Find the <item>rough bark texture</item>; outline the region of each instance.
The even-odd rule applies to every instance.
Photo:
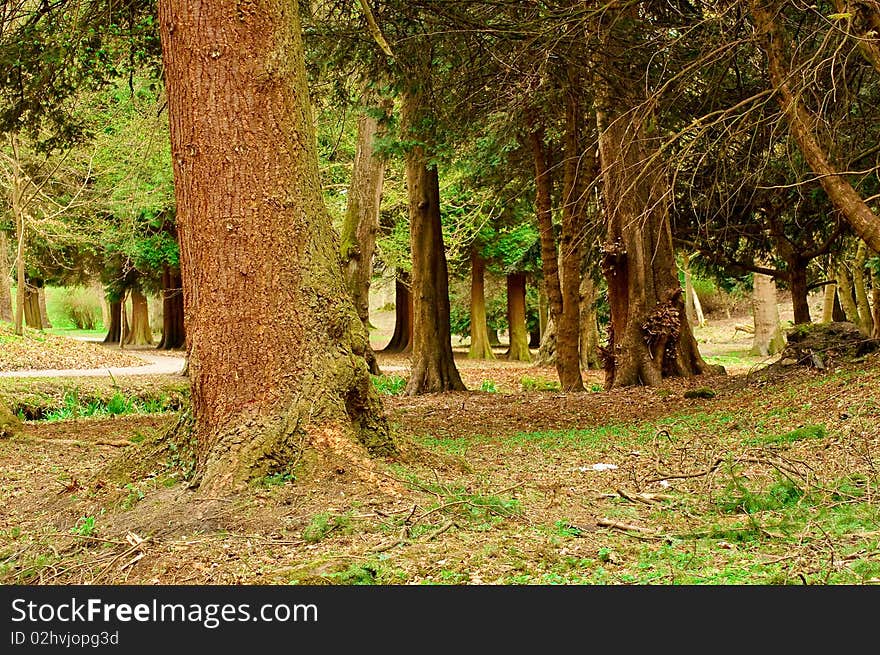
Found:
[[[153,345],[152,329],[150,325],[148,303],[146,296],[139,289],[132,289],[130,293],[132,308],[131,315],[130,328],[127,333],[125,341],[126,345]]]
[[[0,230],[0,320],[8,322],[13,322],[13,311],[11,291],[11,284],[8,237],[5,231]]]
[[[833,315],[836,293],[836,284],[830,283],[824,285],[823,292],[823,296],[822,317],[821,322],[824,324],[829,323],[835,320]]]
[[[39,292],[37,288],[26,282],[24,286],[23,310],[24,312],[24,322],[27,327],[40,330],[44,328],[39,300]]]
[[[313,127],[297,6],[280,0],[260,0],[237,4],[160,0],[159,17],[168,103],[187,335],[197,458],[197,481],[209,491],[236,489],[253,478],[291,470],[307,452],[325,458],[365,461],[366,453],[381,455],[395,452],[379,397],[372,384],[364,357],[368,337],[346,290],[342,276],[338,241],[321,198]]]
[[[880,220],[846,179],[831,162],[827,153],[815,135],[815,118],[798,98],[790,83],[791,72],[786,63],[786,48],[782,34],[775,22],[774,12],[780,5],[774,0],[749,0],[757,31],[767,58],[769,75],[792,134],[809,166],[815,174],[832,203],[850,225],[855,233],[865,241],[872,250],[880,252]]]
[[[542,337],[540,346],[538,352],[533,361],[536,366],[556,366],[556,331],[555,322],[551,317],[548,321],[546,329]]]
[[[869,337],[873,331],[873,322],[872,313],[868,296],[867,286],[864,272],[868,254],[867,248],[865,242],[859,242],[855,258],[853,261],[853,273],[852,280],[855,299],[858,310],[859,323],[857,323],[862,333]]]
[[[460,390],[466,390],[454,361],[451,340],[447,263],[442,233],[438,171],[430,161],[429,145],[413,145],[406,154],[407,189],[409,201],[410,235],[412,259],[413,339],[411,370],[406,389],[407,395]],[[424,66],[410,82],[403,98],[401,117],[404,138],[422,144],[431,144],[431,134],[425,134],[425,126],[433,123],[428,108],[430,70]]]
[[[379,223],[379,214],[385,170],[385,160],[374,152],[374,142],[385,133],[377,118],[373,114],[366,113],[359,115],[356,151],[351,183],[348,192],[348,202],[340,237],[341,253],[347,286],[359,317],[369,334],[369,293],[373,270],[372,263]],[[377,375],[381,373],[372,347],[368,344],[365,355],[371,373]]]
[[[26,227],[23,209],[21,205],[24,183],[18,165],[19,160],[18,139],[14,133],[10,138],[14,157],[12,178],[11,201],[12,213],[16,228],[16,255],[15,259],[16,279],[16,297],[14,323],[14,330],[16,335],[23,335],[24,317],[25,297],[27,285],[26,281],[24,255],[25,251],[25,237]]]
[[[596,289],[594,281],[590,275],[584,275],[580,287],[580,358],[581,368],[585,370],[593,370],[602,368],[601,362],[598,324],[596,306]]]
[[[382,351],[388,353],[407,353],[412,351],[413,300],[410,290],[410,274],[399,270],[394,281],[394,331],[391,335],[391,339]]]
[[[491,348],[486,318],[485,292],[484,283],[485,263],[474,248],[471,254],[471,286],[470,309],[470,345],[468,357],[472,359],[495,359],[495,355]]]
[[[183,348],[185,344],[184,310],[182,281],[179,269],[173,269],[166,265],[163,268],[162,283],[163,323],[162,336],[157,349],[172,350]]]
[[[48,329],[52,327],[52,325],[49,319],[46,302],[45,288],[42,283],[37,287],[38,305],[42,329]]]
[[[803,258],[795,255],[788,258],[787,267],[787,276],[792,299],[793,313],[793,321],[795,325],[800,324],[806,324],[811,322],[811,318],[808,297],[809,291],[807,277],[807,267],[808,261]]]
[[[659,385],[664,376],[691,376],[707,372],[722,372],[718,367],[710,367],[701,357],[685,314],[684,302],[673,251],[667,204],[667,181],[659,162],[656,149],[658,136],[652,133],[653,117],[638,80],[628,78],[627,71],[616,70],[619,59],[613,55],[621,43],[606,33],[606,56],[600,57],[601,74],[595,77],[596,102],[606,227],[603,249],[603,271],[607,280],[611,317],[608,348],[603,349],[607,388],[640,384]],[[610,11],[606,19],[618,29],[633,29],[636,19],[631,9]],[[613,86],[604,80],[616,78]],[[625,12],[627,20],[617,23]]]
[[[785,338],[780,323],[777,301],[777,291],[775,281],[771,276],[755,273],[753,279],[752,305],[755,329],[753,343],[750,354],[760,356],[766,356],[773,355],[781,351],[785,345]]]
[[[123,321],[122,316],[122,301],[109,301],[109,324],[107,327],[107,333],[103,341],[105,343],[119,343],[123,332],[122,325]]]
[[[509,327],[509,347],[507,355],[509,360],[531,362],[531,354],[529,348],[529,336],[526,324],[526,275],[522,273],[512,273],[507,275],[506,281],[507,297],[507,315]]]

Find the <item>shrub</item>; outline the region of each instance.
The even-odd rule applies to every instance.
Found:
[[[62,310],[65,317],[77,330],[94,330],[99,328],[101,324],[101,309],[100,302],[94,291],[79,287],[65,289],[61,303]]]

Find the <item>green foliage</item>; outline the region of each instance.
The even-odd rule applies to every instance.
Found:
[[[338,530],[344,533],[351,528],[351,512],[341,515],[331,515],[328,513],[320,513],[313,516],[310,522],[304,529],[302,533],[302,538],[309,543],[315,543],[319,542],[325,538],[332,532]]]
[[[403,393],[405,389],[407,381],[403,376],[393,375],[387,375],[371,376],[374,387],[382,394],[387,395],[399,395]]]
[[[83,536],[92,536],[95,532],[96,528],[95,523],[96,521],[94,516],[83,516],[78,519],[75,525],[71,529],[71,533]]]
[[[269,488],[281,486],[296,480],[296,476],[288,472],[276,472],[278,473],[269,474],[256,479],[252,482],[253,485],[258,487]]]
[[[540,379],[527,376],[523,376],[520,381],[521,386],[523,391],[543,391],[558,392],[562,390],[559,382],[555,380]]]
[[[141,500],[145,497],[145,493],[132,483],[128,483],[123,487],[129,492],[123,500],[120,507],[125,510],[130,510]]]
[[[172,398],[165,394],[147,400],[125,395],[122,391],[117,391],[106,400],[99,398],[89,397],[81,398],[78,388],[65,392],[61,407],[48,409],[43,414],[40,420],[51,421],[59,421],[100,416],[121,415],[139,413],[159,413],[175,409],[177,404]]]
[[[480,387],[480,391],[491,393],[497,393],[497,388],[495,382],[491,380],[483,380]]]
[[[779,434],[762,435],[744,442],[751,445],[790,444],[801,440],[816,439],[822,439],[828,436],[827,428],[822,424],[814,424],[801,427],[785,433]]]
[[[766,492],[753,492],[745,486],[745,480],[743,476],[734,474],[724,493],[716,500],[716,504],[723,513],[741,513],[752,514],[760,512],[777,510],[792,506],[800,502],[804,496],[804,491],[789,478],[779,478]]]
[[[94,330],[102,327],[101,316],[101,308],[99,300],[95,297],[94,293],[84,288],[69,288],[64,290],[61,302],[63,314],[69,324],[79,330]]]

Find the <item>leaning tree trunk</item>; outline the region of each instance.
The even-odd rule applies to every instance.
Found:
[[[580,356],[581,368],[587,370],[601,369],[599,334],[596,306],[596,291],[595,284],[590,274],[584,274],[580,289]]]
[[[705,326],[705,319],[700,300],[693,286],[692,275],[689,264],[689,256],[686,252],[682,254],[682,264],[685,286],[685,303],[687,320],[692,325],[696,325],[701,327]]]
[[[556,354],[557,343],[555,322],[551,316],[542,335],[540,346],[533,362],[537,366],[556,366]]]
[[[125,345],[152,345],[153,341],[152,330],[150,325],[148,303],[146,296],[139,289],[132,289],[130,295],[132,303],[131,320],[129,328],[125,340]]]
[[[408,353],[412,351],[413,324],[413,308],[412,293],[410,289],[410,275],[404,271],[398,271],[394,281],[394,331],[391,335],[391,339],[382,351],[386,353]]]
[[[333,460],[396,452],[379,397],[372,384],[364,356],[369,339],[346,290],[341,269],[338,240],[321,197],[315,140],[297,7],[281,0],[264,0],[237,7],[229,3],[194,4],[184,0],[160,0],[159,17],[168,103],[193,412],[195,420],[197,479],[207,491],[236,489],[255,477],[290,471],[308,448]]]
[[[755,273],[753,279],[753,296],[752,300],[754,323],[755,330],[753,343],[750,354],[765,357],[779,352],[785,347],[785,338],[781,328],[777,302],[777,291],[775,281],[771,276]]]
[[[379,214],[385,170],[385,160],[374,151],[375,140],[384,136],[385,129],[381,128],[378,118],[371,113],[365,112],[359,116],[356,151],[348,197],[348,202],[340,237],[342,259],[347,286],[359,317],[369,335],[369,293],[373,270],[372,263],[379,223]],[[378,376],[381,372],[373,349],[368,342],[365,356],[371,373]]]
[[[873,331],[873,323],[872,312],[868,296],[867,286],[864,271],[868,253],[866,244],[860,240],[857,251],[853,264],[853,273],[852,280],[856,304],[858,309],[859,320],[858,325],[863,334],[867,336],[871,335]]]
[[[638,79],[630,77],[629,70],[617,71],[621,54],[609,30],[600,63],[602,70],[595,82],[606,228],[603,250],[603,271],[607,280],[611,317],[608,346],[603,351],[607,388],[640,384],[659,385],[665,376],[691,376],[721,369],[708,365],[702,358],[686,318],[682,291],[678,278],[668,214],[668,183],[659,161],[658,136],[651,131],[655,123],[648,103],[643,104],[637,99],[643,96]],[[610,11],[608,19],[613,26],[618,15],[635,9]],[[612,78],[616,80],[614,86],[604,81]],[[633,13],[627,23],[638,19]]]
[[[182,281],[179,269],[172,269],[169,265],[163,265],[162,284],[163,322],[162,337],[156,349],[173,350],[183,348],[185,344],[184,311]]]
[[[402,130],[405,137],[415,142],[406,155],[407,190],[409,199],[410,239],[412,257],[413,335],[411,370],[406,389],[407,395],[460,390],[466,390],[454,361],[451,340],[447,263],[442,231],[438,171],[435,164],[431,163],[429,147],[432,140],[425,127],[433,123],[427,105],[430,70],[423,66],[404,94],[401,113]]]
[[[495,355],[491,348],[486,318],[485,294],[484,283],[485,263],[478,253],[475,247],[471,249],[471,287],[470,310],[470,337],[471,341],[468,356],[472,359],[495,359]]]
[[[768,61],[768,69],[771,83],[778,96],[779,103],[787,120],[789,129],[806,161],[815,174],[831,202],[856,233],[873,251],[880,251],[880,220],[846,178],[832,163],[827,153],[815,135],[816,118],[806,107],[790,84],[792,67],[786,64],[786,52],[797,52],[796,48],[786,49],[782,31],[776,24],[779,4],[776,0],[750,0],[751,11],[755,21],[755,26]]]
[[[507,355],[509,360],[531,362],[531,354],[529,348],[529,336],[526,324],[526,273],[511,273],[506,276],[507,300],[507,315],[509,327],[509,347]]]

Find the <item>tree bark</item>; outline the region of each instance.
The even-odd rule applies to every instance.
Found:
[[[546,328],[542,336],[540,346],[537,354],[533,361],[536,366],[556,366],[557,348],[557,344],[555,322],[552,317],[548,320]]]
[[[384,135],[385,131],[376,117],[368,113],[363,113],[358,118],[358,127],[356,151],[348,197],[348,202],[340,237],[341,253],[347,286],[359,317],[369,335],[369,293],[373,270],[372,263],[379,223],[379,216],[386,161],[373,151],[376,140]],[[373,348],[368,344],[365,355],[371,373],[378,376],[381,372]],[[382,108],[387,111],[389,103],[385,103]]]
[[[835,320],[833,315],[836,295],[836,283],[829,283],[824,285],[823,290],[823,306],[821,323],[826,324],[832,322]]]
[[[107,326],[107,333],[103,341],[106,344],[119,343],[122,335],[122,304],[121,300],[113,301],[109,301],[109,326]]]
[[[602,368],[600,354],[599,334],[596,307],[596,293],[595,284],[591,276],[588,274],[583,276],[580,288],[580,356],[581,368],[585,370],[594,370]]]
[[[415,142],[406,155],[407,190],[409,199],[410,237],[412,258],[413,338],[411,372],[406,389],[406,395],[462,390],[466,390],[455,364],[451,344],[450,313],[447,264],[442,232],[438,170],[430,161],[429,147],[433,139],[424,126],[433,123],[428,108],[430,69],[422,63],[419,72],[409,80],[409,87],[403,94],[401,117],[404,138]]]
[[[689,257],[687,253],[683,253],[682,258],[685,287],[685,300],[686,314],[689,324],[703,327],[705,324],[705,319],[699,298],[695,291],[692,281],[692,274],[689,265]]]
[[[526,324],[526,273],[509,273],[506,278],[507,300],[507,315],[509,327],[509,347],[507,355],[509,360],[531,362],[531,354],[529,348],[529,336]]]
[[[873,331],[873,322],[872,313],[868,296],[867,286],[864,271],[868,253],[866,244],[860,240],[857,250],[855,258],[853,262],[853,272],[852,281],[859,319],[858,325],[863,334],[867,336],[871,335]]]
[[[634,9],[608,11],[606,26],[602,27],[605,46],[598,62],[603,73],[594,77],[606,227],[602,266],[607,281],[611,317],[608,346],[603,351],[607,388],[640,384],[656,386],[667,376],[690,376],[724,370],[718,367],[710,367],[701,357],[687,319],[674,254],[667,207],[668,184],[659,160],[651,103],[645,103],[639,79],[633,79],[627,71],[617,71],[621,57],[611,31],[636,24],[638,19]],[[613,86],[605,80],[616,76]]]
[[[470,310],[470,345],[468,357],[472,359],[495,359],[494,353],[491,349],[486,318],[486,311],[484,287],[484,278],[485,264],[475,248],[471,249],[471,287]]]
[[[330,461],[396,453],[379,397],[372,384],[364,357],[368,337],[346,290],[342,274],[338,240],[321,198],[316,149],[297,6],[278,0],[258,0],[248,3],[199,4],[181,0],[160,0],[159,19],[168,102],[182,279],[197,458],[197,480],[207,492],[236,490],[255,477],[290,471],[307,448]]]
[[[809,292],[807,280],[807,262],[795,254],[788,258],[787,267],[788,265],[787,273],[789,288],[792,296],[793,316],[793,321],[795,325],[811,323],[811,318],[808,297]]]
[[[771,276],[755,273],[753,280],[753,287],[752,304],[755,329],[753,343],[750,354],[765,357],[779,352],[785,347],[785,338],[781,328],[777,303],[777,291],[775,281]]]
[[[39,293],[36,287],[27,282],[25,284],[23,304],[24,318],[25,325],[30,328],[40,330],[44,329],[40,308],[39,299]]]
[[[872,271],[872,309],[873,329],[871,338],[880,340],[880,270],[875,267]]]
[[[138,289],[132,289],[130,293],[132,306],[130,328],[126,336],[125,345],[152,345],[153,341],[152,330],[150,325],[148,303],[146,296]]]
[[[382,351],[388,353],[411,353],[412,345],[413,303],[410,288],[410,277],[407,272],[398,270],[395,280],[395,328],[389,343]]]
[[[0,320],[12,323],[14,319],[11,290],[11,284],[8,237],[6,231],[0,230]]]
[[[162,336],[156,349],[173,350],[183,348],[185,344],[184,308],[182,282],[180,270],[164,264],[163,268],[162,281],[163,325]]]
[[[37,287],[37,297],[39,316],[40,314],[41,329],[48,329],[53,326],[49,320],[46,302],[45,289],[44,285],[41,282]]]
[[[13,134],[10,139],[13,152],[13,164],[11,198],[11,207],[16,229],[16,256],[15,260],[16,274],[16,303],[14,321],[14,331],[16,335],[23,336],[25,298],[27,285],[26,281],[24,255],[25,251],[26,222],[22,205],[22,196],[24,189],[24,183],[19,166],[20,159],[17,134]]]
[[[864,240],[873,251],[880,251],[880,220],[846,179],[831,162],[828,155],[814,134],[816,120],[799,99],[790,85],[791,73],[785,63],[785,46],[781,31],[777,28],[773,11],[769,7],[778,8],[778,3],[773,0],[749,0],[757,31],[767,58],[770,79],[792,134],[809,166],[818,177],[819,181],[832,203],[850,225],[856,234]]]
[[[837,276],[837,293],[842,307],[846,316],[846,320],[857,326],[861,324],[858,306],[854,298],[852,279],[845,263],[842,261],[838,263]]]

